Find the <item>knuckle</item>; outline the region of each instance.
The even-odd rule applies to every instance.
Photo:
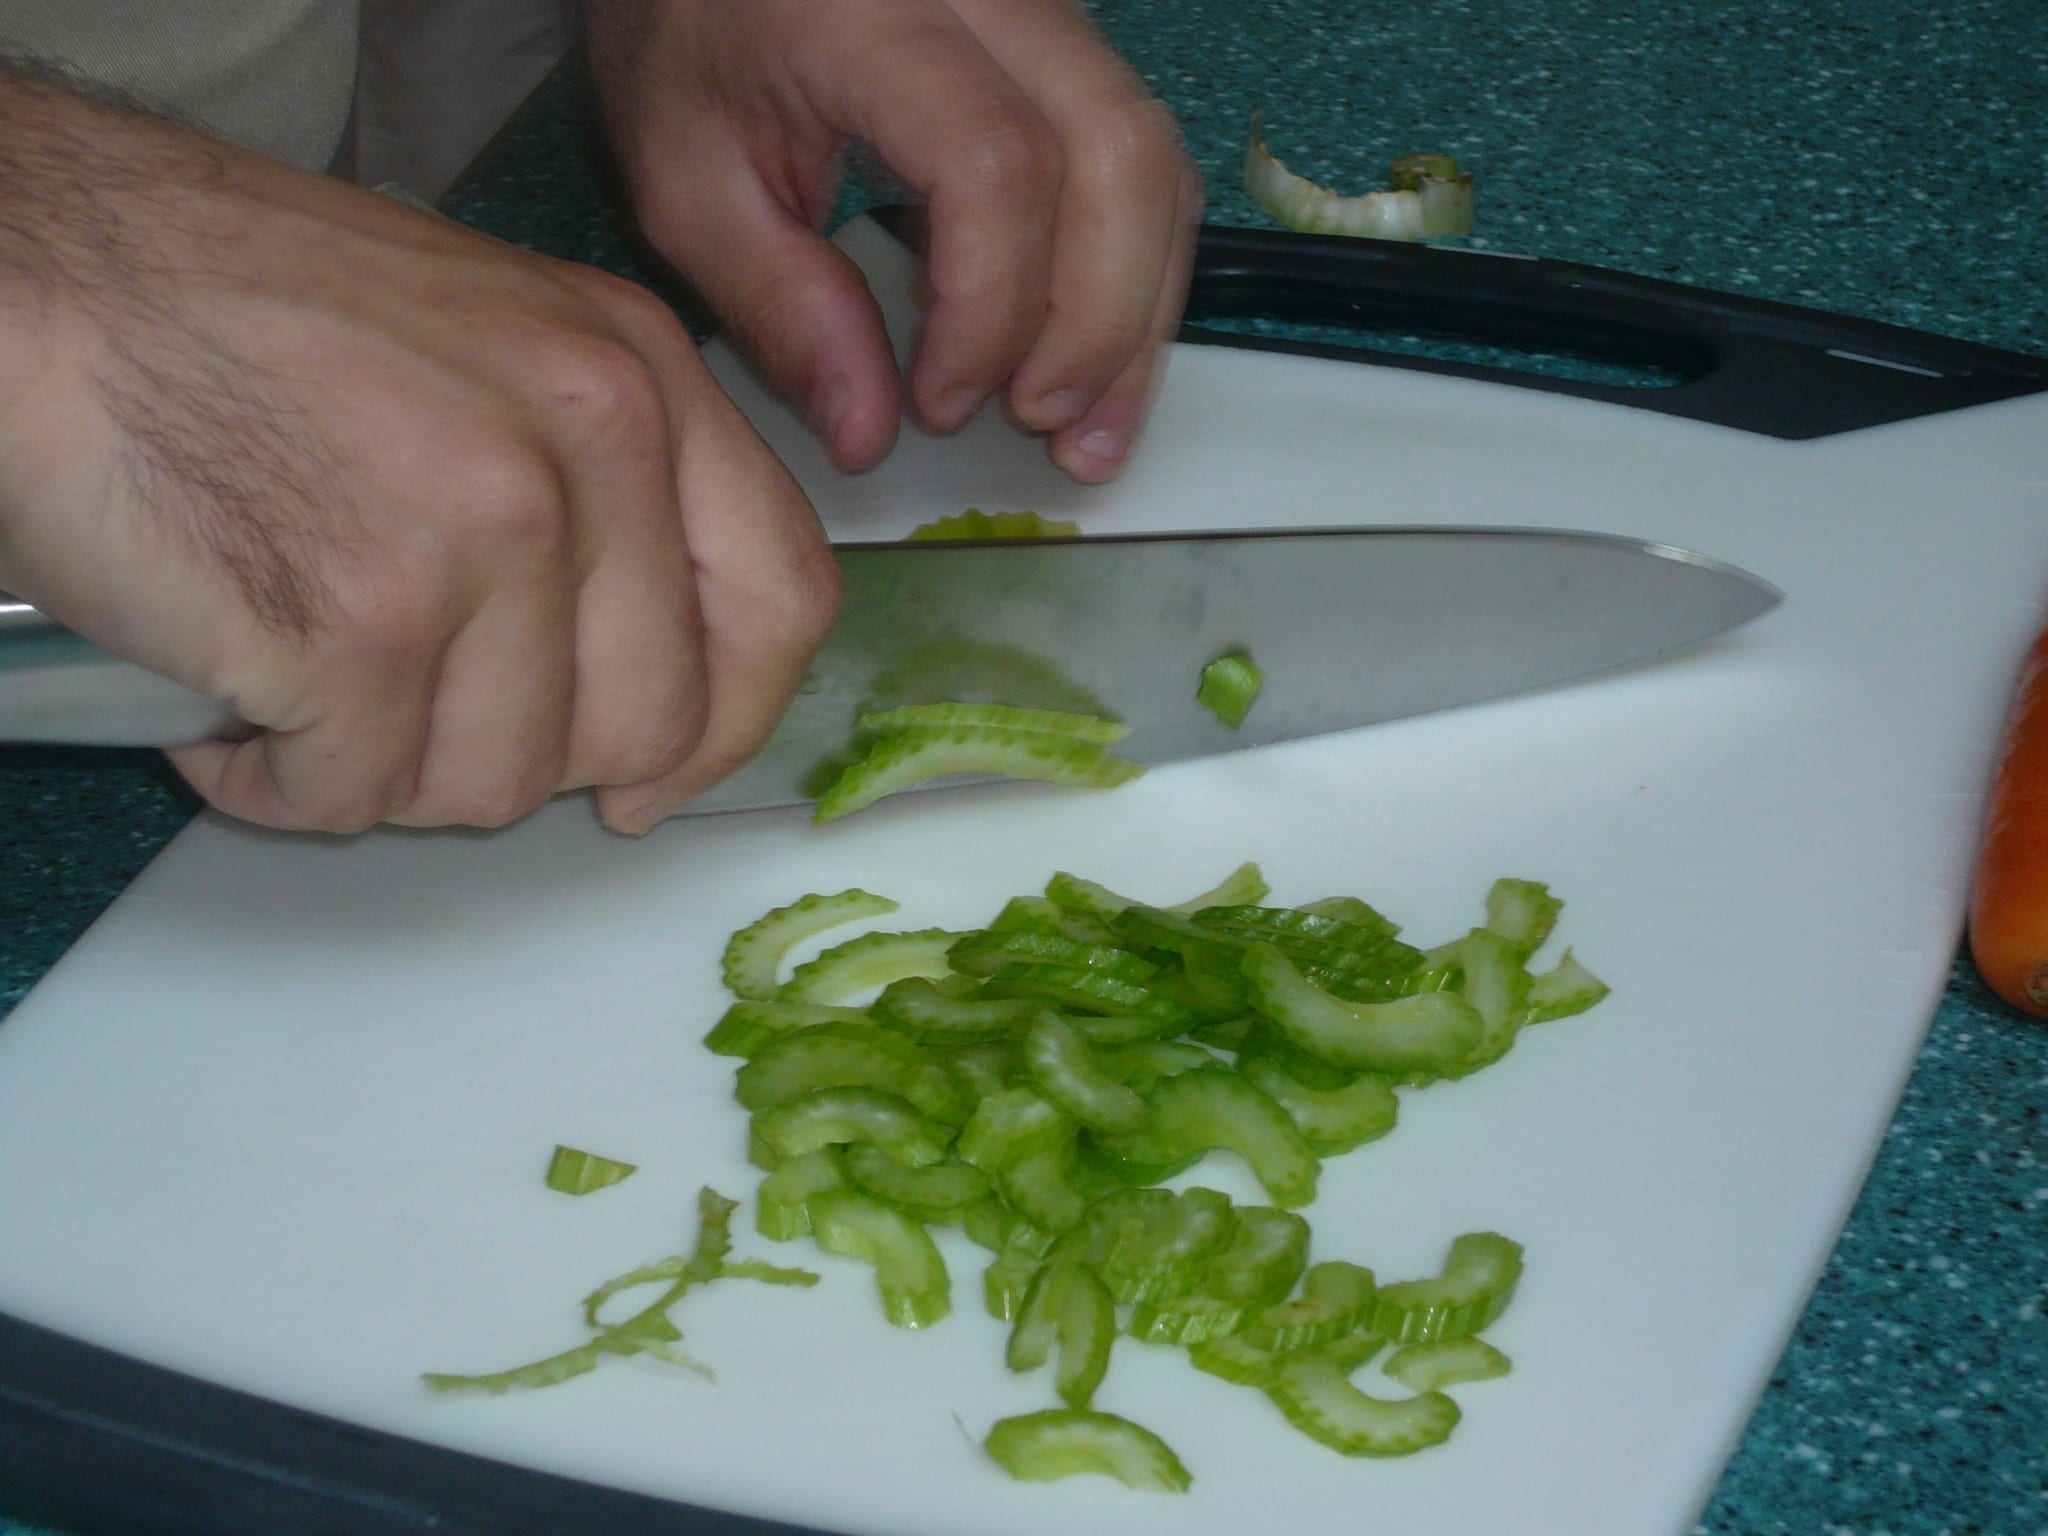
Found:
[[[539,447],[506,437],[472,453],[452,468],[439,510],[444,539],[464,556],[475,550],[496,563],[518,558],[546,562],[563,558],[572,541],[572,515],[560,465]]]
[[[1105,181],[1118,186],[1149,189],[1178,188],[1186,164],[1177,127],[1169,109],[1153,97],[1138,95],[1102,113],[1093,123],[1091,143],[1098,172]]]
[[[463,824],[488,829],[501,828],[515,823],[538,809],[552,796],[558,781],[558,773],[544,765],[537,765],[476,786],[464,795],[455,819]]]
[[[635,785],[664,779],[689,757],[700,739],[703,726],[702,711],[686,700],[673,700],[657,719],[644,722],[632,737],[607,752],[602,782],[620,785]]]
[[[550,413],[568,427],[575,441],[601,445],[603,452],[637,458],[666,453],[668,444],[668,414],[659,382],[641,354],[625,341],[593,331],[561,336],[550,346],[537,375]]]
[[[962,177],[973,187],[984,192],[1000,192],[1011,198],[1051,197],[1057,190],[1063,175],[1063,158],[1059,141],[1047,125],[1021,115],[1007,113],[967,130],[958,151]]]
[[[790,552],[782,578],[771,601],[770,624],[772,637],[792,650],[801,649],[806,655],[823,642],[837,620],[843,600],[843,575],[830,547],[821,540],[808,540]]]
[[[443,628],[442,603],[444,584],[426,556],[384,551],[372,560],[356,560],[330,585],[329,634],[343,654],[376,663],[398,663],[436,650]]]

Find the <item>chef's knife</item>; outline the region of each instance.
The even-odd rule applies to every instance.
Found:
[[[1488,528],[1359,528],[839,546],[846,590],[843,611],[774,738],[756,759],[686,808],[688,814],[804,803],[856,738],[859,714],[897,704],[948,701],[997,702],[1103,714],[1132,727],[1119,752],[1152,764],[1331,732],[1513,694],[1645,661],[1720,633],[1774,607],[1779,592],[1750,574],[1692,552],[1615,536],[1570,531]],[[24,604],[0,601],[0,740],[160,746],[234,727],[219,706],[93,647]],[[1242,728],[1230,729],[1194,697],[1202,665],[1228,650],[1248,651],[1266,682]]]

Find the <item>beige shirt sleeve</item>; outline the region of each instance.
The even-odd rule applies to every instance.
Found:
[[[62,67],[222,137],[311,169],[327,169],[340,145],[354,94],[361,23],[358,0],[0,0],[0,50]]]

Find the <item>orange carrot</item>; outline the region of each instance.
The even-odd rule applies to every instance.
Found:
[[[1987,805],[1971,893],[1969,929],[1973,959],[1988,985],[2003,999],[2027,1013],[2048,1019],[2048,631],[2044,631],[2029,650],[2021,669]]]

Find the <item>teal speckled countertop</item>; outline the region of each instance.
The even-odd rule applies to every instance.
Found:
[[[1345,190],[1378,185],[1391,155],[1420,148],[1454,153],[1480,177],[1477,245],[1603,265],[1884,320],[2023,351],[2048,353],[2048,7],[2039,0],[1961,0],[1926,8],[1885,0],[1375,0],[1101,0],[1102,24],[1178,114],[1210,183],[1212,223],[1264,225],[1236,184],[1246,122],[1261,107],[1270,146],[1295,169]],[[2048,1029],[2003,1010],[1960,961],[1898,1112],[1834,1257],[1696,1530],[1716,1536],[2048,1536]],[[10,834],[0,855],[0,1004],[12,1004],[191,813],[191,802],[156,761],[135,754],[0,750],[0,797]],[[457,218],[552,253],[636,272],[570,90],[553,88],[495,149],[450,205]]]

